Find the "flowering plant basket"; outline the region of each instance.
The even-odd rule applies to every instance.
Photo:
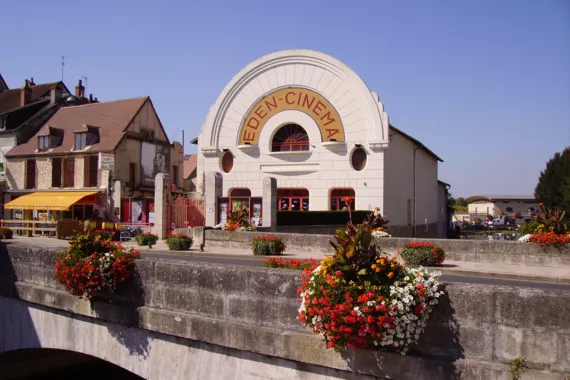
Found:
[[[165,240],[170,250],[187,250],[191,248],[193,241],[194,240],[190,237],[181,233],[179,234],[172,234]]]
[[[150,246],[155,245],[158,240],[158,236],[149,232],[145,233],[144,233],[136,235],[135,238],[136,241],[139,246]]]
[[[404,245],[401,255],[408,265],[413,267],[422,266],[432,266],[441,265],[445,259],[445,252],[442,247],[430,242],[409,242]]]
[[[244,209],[239,211],[235,211],[230,213],[224,225],[223,229],[227,231],[256,231],[255,227],[250,225],[248,221],[247,213]]]
[[[315,270],[305,269],[300,289],[301,305],[299,309],[299,320],[316,333],[323,335],[327,346],[338,350],[345,347],[358,348],[376,348],[405,354],[418,339],[425,327],[433,306],[437,303],[440,295],[438,279],[439,273],[431,274],[422,268],[410,269],[402,266],[396,259],[385,254],[372,244],[371,230],[386,223],[377,209],[361,225],[355,226],[349,221],[346,230],[339,229],[331,243],[336,251],[335,255],[325,258]]]
[[[269,255],[273,256],[280,255],[286,250],[286,246],[283,242],[281,237],[271,236],[256,236],[252,237],[251,242],[254,255]]]
[[[312,271],[314,269],[319,265],[319,261],[315,259],[284,259],[280,257],[275,258],[270,258],[262,263],[262,267],[273,268],[278,268],[296,270],[303,270],[308,269]]]
[[[70,294],[90,299],[96,292],[107,293],[114,293],[118,285],[132,277],[132,271],[134,267],[134,260],[140,257],[140,252],[132,248],[127,250],[119,243],[113,243],[110,239],[106,239],[94,232],[89,232],[74,236],[67,250],[57,255],[55,267],[55,278]]]

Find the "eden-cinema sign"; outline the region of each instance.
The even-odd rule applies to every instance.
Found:
[[[321,136],[323,142],[332,141],[344,142],[345,138],[344,130],[338,113],[328,100],[319,94],[309,89],[295,87],[279,89],[268,94],[255,103],[243,120],[239,140],[239,145],[244,145],[248,143],[252,145],[257,145],[261,131],[269,119],[276,114],[285,110],[297,110],[305,113],[311,117],[317,124],[320,130]]]

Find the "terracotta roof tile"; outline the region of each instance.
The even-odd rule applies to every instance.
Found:
[[[196,169],[197,165],[197,155],[195,154],[190,154],[185,157],[183,168],[183,177],[184,179],[188,179],[191,173]]]
[[[0,92],[0,114],[16,109],[21,107],[20,101],[21,101],[21,88],[16,88]],[[48,95],[52,87],[57,85],[62,82],[54,82],[48,83],[35,85],[31,86],[31,101],[29,102],[34,102],[39,99],[43,97]]]
[[[99,128],[99,142],[88,148],[85,152],[113,151],[125,134],[125,130],[149,97],[136,98],[67,107],[60,108],[28,142],[13,148],[6,156],[28,155],[35,154],[38,144],[36,136],[48,134],[49,128],[53,127],[64,131],[64,136],[62,144],[52,149],[47,153],[63,153],[71,151],[75,143],[74,138],[74,132],[85,129],[84,125]]]

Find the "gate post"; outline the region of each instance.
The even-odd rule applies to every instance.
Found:
[[[276,231],[276,224],[277,220],[276,216],[277,208],[277,185],[275,177],[265,177],[263,180],[263,191],[262,208],[263,206],[262,225],[264,227],[269,227],[272,232]]]
[[[205,197],[206,203],[206,216],[205,221],[206,226],[212,226],[216,225],[217,203],[218,197],[222,196],[222,177],[219,173],[215,172],[208,172],[206,175]]]
[[[158,173],[155,178],[155,227],[158,233],[159,238],[163,239],[167,238],[169,230],[169,219],[168,215],[169,209],[170,179],[170,175],[166,173]]]

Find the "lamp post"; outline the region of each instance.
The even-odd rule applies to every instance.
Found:
[[[182,132],[182,141],[183,153],[185,153],[185,134],[184,129],[180,129],[178,130]]]

